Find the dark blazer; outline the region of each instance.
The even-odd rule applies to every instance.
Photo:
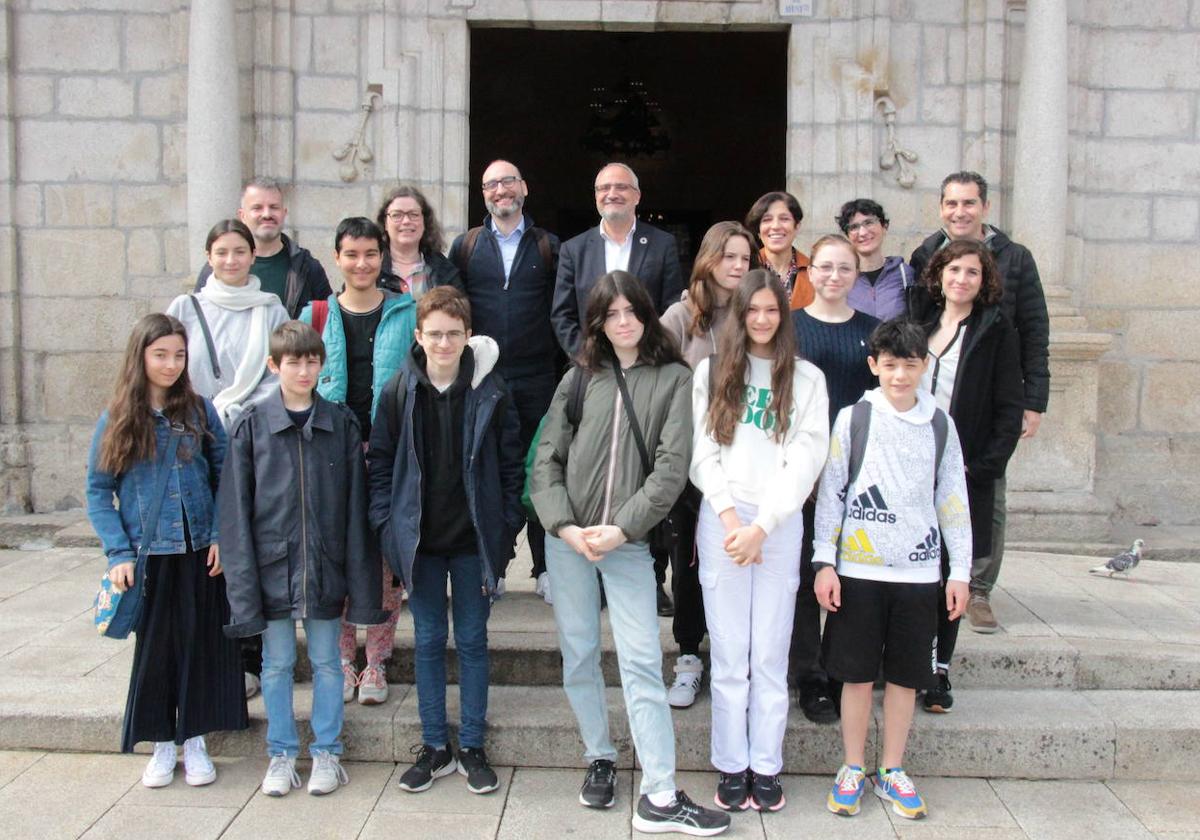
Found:
[[[1024,399],[1020,368],[1020,342],[1016,330],[998,306],[974,308],[959,339],[962,343],[949,414],[953,419],[960,439],[966,471],[975,557],[991,555],[993,502],[995,480],[1003,476],[1021,434]],[[927,333],[932,334],[942,314],[942,307],[933,308],[924,324]]]
[[[1018,333],[1020,348],[1020,368],[1023,379],[1023,408],[1045,413],[1048,404],[1050,375],[1048,363],[1049,317],[1044,293],[1036,263],[1030,251],[994,227],[988,226],[993,234],[986,242],[996,261],[1003,285],[1003,296],[1000,307]],[[910,289],[910,315],[923,322],[929,306],[911,305],[926,294],[919,277],[930,259],[947,241],[945,233],[940,231],[927,238],[913,253],[909,261],[918,280]]]
[[[573,359],[582,347],[582,325],[585,320],[588,296],[596,280],[606,273],[605,243],[597,225],[561,245],[551,317],[560,346]],[[634,230],[628,271],[640,279],[647,289],[660,317],[679,297],[684,285],[676,241],[672,235],[639,220]]]
[[[278,387],[260,401],[251,403],[233,426],[218,492],[221,560],[224,570],[231,619],[224,632],[232,638],[262,634],[269,620],[288,618],[340,619],[347,601],[346,620],[356,624],[376,624],[384,622],[378,549],[367,520],[367,489],[360,431],[352,411],[344,405],[329,402],[315,393],[312,411],[304,428],[296,428],[285,408]]]

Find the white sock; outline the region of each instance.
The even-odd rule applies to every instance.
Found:
[[[648,798],[655,807],[662,808],[668,807],[674,805],[676,801],[676,795],[674,791],[668,790],[648,794]]]

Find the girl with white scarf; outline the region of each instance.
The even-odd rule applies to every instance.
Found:
[[[219,221],[209,232],[206,242],[207,259],[213,270],[212,280],[196,295],[180,295],[169,305],[167,313],[183,322],[188,334],[188,367],[193,386],[199,394],[212,400],[226,428],[230,428],[245,404],[267,393],[277,379],[265,369],[271,331],[290,318],[277,295],[261,291],[259,279],[249,273],[254,261],[254,239],[249,229],[237,218]],[[212,340],[211,351],[201,319],[201,311]]]

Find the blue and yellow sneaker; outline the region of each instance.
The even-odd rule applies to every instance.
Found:
[[[877,796],[892,803],[892,809],[895,814],[907,819],[921,819],[929,815],[926,806],[911,780],[901,767],[880,768],[875,783],[874,789]]]
[[[857,766],[843,765],[837,774],[834,785],[827,799],[827,809],[836,815],[849,816],[856,815],[860,809],[860,802],[867,783],[864,770]]]

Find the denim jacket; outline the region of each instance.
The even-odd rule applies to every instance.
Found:
[[[179,451],[173,464],[160,514],[157,534],[149,549],[149,554],[180,554],[188,550],[184,527],[185,515],[192,548],[197,549],[216,543],[218,535],[214,499],[226,451],[226,435],[219,417],[210,400],[205,398],[206,426],[213,436],[197,448],[193,439],[186,434],[179,442]],[[170,424],[161,412],[155,412],[156,440],[156,459],[138,462],[124,474],[114,475],[98,468],[101,441],[108,422],[106,410],[97,422],[88,457],[87,482],[88,516],[101,541],[110,566],[135,561],[146,517],[151,506],[157,468],[157,455],[163,452],[169,438]],[[190,459],[183,455],[190,450]]]

